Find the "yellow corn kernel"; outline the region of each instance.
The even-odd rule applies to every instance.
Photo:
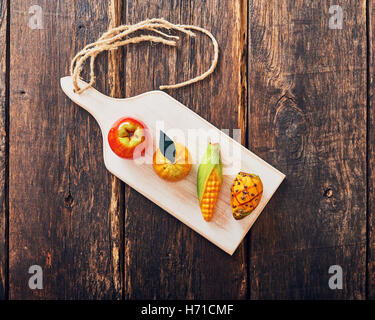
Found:
[[[201,203],[200,205],[203,217],[206,221],[210,221],[211,220],[213,216],[221,185],[221,181],[218,176],[215,170],[213,170],[210,175],[207,181],[207,183],[204,192],[202,196]]]

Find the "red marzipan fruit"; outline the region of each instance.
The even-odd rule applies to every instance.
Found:
[[[144,155],[149,142],[148,130],[145,124],[140,121],[130,117],[125,117],[116,121],[111,128],[108,135],[108,140],[110,147],[115,154],[122,158],[130,159],[134,159]]]

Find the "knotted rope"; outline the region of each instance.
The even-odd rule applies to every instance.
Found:
[[[176,40],[180,40],[178,36],[171,35],[167,34],[159,29],[176,30],[195,38],[195,33],[189,30],[197,31],[207,35],[212,41],[214,49],[214,55],[209,69],[199,76],[183,82],[175,84],[161,85],[159,90],[180,88],[204,79],[214,71],[218,61],[219,49],[218,44],[214,36],[207,30],[198,26],[173,24],[163,19],[154,18],[137,23],[133,25],[123,25],[110,29],[106,32],[96,41],[85,46],[72,60],[70,68],[70,72],[73,78],[73,83],[76,93],[81,93],[94,85],[95,81],[95,73],[94,69],[96,57],[104,51],[110,50],[114,50],[122,46],[144,42],[148,42],[161,43],[170,46],[176,46]],[[86,86],[81,88],[78,84],[78,80],[82,72],[83,67],[87,59],[90,59],[90,81]],[[145,30],[156,33],[158,36],[147,34],[131,37],[135,32]]]

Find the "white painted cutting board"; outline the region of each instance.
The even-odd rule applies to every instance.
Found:
[[[122,99],[117,99],[106,96],[91,88],[81,94],[73,93],[72,77],[63,77],[61,81],[61,86],[66,95],[73,101],[88,111],[97,121],[102,131],[104,162],[109,171],[136,190],[226,252],[232,255],[284,178],[283,174],[261,159],[195,113],[162,91],[151,91],[132,98]],[[223,182],[213,219],[209,223],[204,220],[201,213],[197,196],[196,178],[199,162],[206,150],[208,141],[220,143],[224,174]],[[114,154],[108,144],[107,134],[115,121],[124,116],[129,116],[141,120],[150,130],[153,140],[153,145],[148,148],[146,156],[135,160],[123,159]],[[188,177],[178,182],[168,182],[159,178],[154,171],[152,165],[152,156],[158,145],[160,129],[173,139],[187,146],[192,156],[193,167]],[[260,204],[250,215],[241,220],[234,220],[230,205],[230,189],[234,178],[239,171],[258,174],[263,182],[264,189]],[[81,81],[79,85],[84,86],[85,82]]]

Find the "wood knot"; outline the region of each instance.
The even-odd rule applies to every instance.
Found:
[[[323,194],[323,196],[327,198],[331,198],[333,195],[333,190],[330,188],[329,188],[325,190]]]
[[[67,208],[72,208],[74,200],[70,193],[69,194],[68,196],[64,198],[64,206]]]
[[[343,191],[338,188],[334,188],[330,186],[324,186],[323,189],[322,195],[320,199],[319,213],[326,214],[337,214],[345,212],[346,204],[345,199],[349,198],[347,197],[343,194]]]
[[[304,114],[300,108],[298,107],[293,99],[283,95],[279,100],[275,106],[276,110],[274,120],[277,143],[281,147],[278,149],[287,153],[285,156],[290,159],[299,159],[303,154],[306,129],[307,128]]]

